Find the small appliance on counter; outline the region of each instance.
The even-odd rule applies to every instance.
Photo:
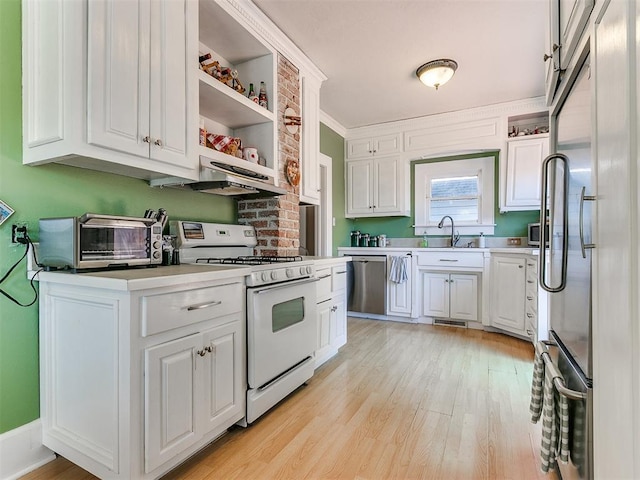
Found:
[[[39,220],[39,248],[38,252],[40,263],[49,269],[93,270],[120,267],[158,266],[162,261],[162,223],[155,218],[140,218],[87,213],[79,217],[45,218]]]

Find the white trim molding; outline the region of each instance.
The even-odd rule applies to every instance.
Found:
[[[343,138],[346,138],[348,130],[336,120],[325,112],[321,110],[320,113],[320,122],[335,132]]]
[[[49,462],[56,458],[55,453],[42,445],[42,428],[40,418],[30,423],[9,431],[0,435],[0,479],[7,480],[15,480]]]

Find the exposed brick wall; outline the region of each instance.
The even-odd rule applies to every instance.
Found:
[[[284,112],[287,107],[292,108],[299,115],[301,110],[299,70],[285,58],[278,55],[278,92],[276,116],[277,120],[279,167],[278,171],[280,186],[287,190],[287,195],[267,199],[243,200],[238,201],[238,221],[242,224],[253,225],[256,230],[258,243],[255,254],[260,255],[297,255],[299,246],[299,187],[294,187],[289,184],[285,175],[285,163],[290,159],[299,161],[301,149],[300,140],[300,130],[295,134],[288,133],[284,125]]]

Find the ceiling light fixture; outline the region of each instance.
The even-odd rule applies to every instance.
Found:
[[[454,60],[446,59],[438,59],[425,63],[417,69],[416,74],[420,81],[426,85],[434,88],[438,90],[439,86],[443,85],[451,79],[459,65]]]

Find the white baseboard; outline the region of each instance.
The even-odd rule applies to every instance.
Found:
[[[40,418],[32,422],[0,435],[0,480],[14,480],[26,474],[55,459],[55,454],[50,450],[42,445],[42,430]]]

